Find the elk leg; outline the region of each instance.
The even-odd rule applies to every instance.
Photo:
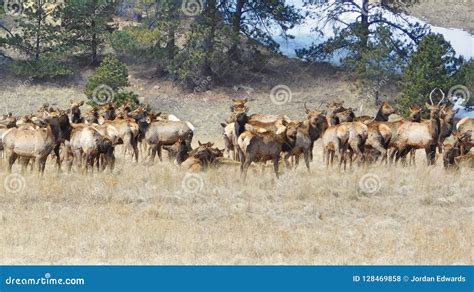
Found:
[[[248,169],[252,161],[249,157],[246,157],[244,161],[242,162],[242,166],[241,171],[242,169],[241,176],[243,177],[243,181],[247,181],[246,180]]]
[[[150,160],[153,164],[154,162],[157,151],[156,148],[156,145],[154,145],[150,147],[151,152],[150,156]]]
[[[304,152],[304,158],[307,169],[309,173],[311,173],[310,166],[311,157],[310,150],[308,150]],[[298,159],[299,161],[299,158]]]
[[[13,165],[18,157],[17,153],[11,152],[9,157],[8,160],[8,172],[11,173],[12,169],[12,165]]]
[[[292,167],[289,161],[289,160],[291,156],[291,152],[287,152],[287,154],[286,152],[284,158],[285,164],[287,169],[291,169]]]
[[[433,165],[435,164],[436,150],[436,145],[430,145],[425,149],[427,160],[427,164],[428,166]]]
[[[310,161],[313,161],[313,156],[314,142],[311,142],[311,144],[309,148],[309,155]]]
[[[135,154],[135,159],[136,163],[138,163],[139,155],[138,145],[138,141],[137,138],[133,138],[131,139],[131,143],[133,150],[134,156]]]
[[[161,144],[158,144],[156,148],[157,149],[157,153],[160,160],[161,163],[163,161],[162,156],[162,148]]]
[[[27,166],[28,168],[29,158],[27,157],[22,157],[21,159],[20,157],[21,168],[21,172],[23,175],[26,171]]]
[[[279,161],[280,157],[278,155],[277,157],[273,159],[273,163],[275,175],[276,175],[277,179],[279,179]]]
[[[47,158],[47,156],[45,157],[39,157],[38,160],[38,168],[39,172],[41,175],[42,177],[44,174],[45,166]]]
[[[295,164],[295,170],[299,165],[299,161],[300,155],[298,154],[294,156]]]

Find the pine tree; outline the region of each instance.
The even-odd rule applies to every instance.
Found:
[[[433,89],[438,88],[442,90],[446,95],[450,88],[455,83],[454,75],[458,70],[461,60],[456,58],[454,48],[439,34],[428,34],[420,43],[418,50],[412,55],[406,68],[403,73],[401,82],[402,90],[402,96],[397,100],[399,108],[402,112],[406,113],[410,105],[414,104],[423,105],[429,101],[429,94]],[[439,95],[433,97],[439,100]]]
[[[21,15],[17,15],[15,20],[16,24],[20,29],[16,32],[12,32],[3,26],[3,28],[7,33],[5,37],[0,38],[0,44],[20,52],[27,59],[17,61],[13,66],[13,71],[19,74],[34,77],[41,77],[62,75],[69,74],[71,71],[60,63],[60,58],[70,45],[68,42],[68,34],[61,25],[61,20],[60,15],[63,9],[61,3],[45,1],[32,1],[23,3],[23,9]]]
[[[66,29],[68,31],[72,34],[72,39],[76,48],[82,51],[84,50],[88,52],[91,64],[98,64],[98,55],[100,48],[104,46],[104,42],[108,34],[113,31],[114,27],[112,23],[112,17],[116,7],[116,1],[108,0],[70,0],[67,3],[63,16],[63,22]]]

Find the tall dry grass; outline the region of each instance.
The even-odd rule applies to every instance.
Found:
[[[310,175],[302,165],[295,171],[284,170],[280,180],[276,180],[270,168],[261,173],[260,167],[255,168],[245,184],[240,181],[238,167],[229,166],[199,174],[189,174],[168,162],[157,162],[153,165],[135,164],[121,158],[114,173],[97,173],[90,175],[58,173],[50,161],[43,178],[32,172],[21,176],[7,176],[4,160],[0,161],[0,182],[4,182],[0,199],[0,263],[5,264],[472,264],[473,220],[473,170],[446,171],[439,165],[427,168],[420,152],[418,166],[409,168],[378,166],[341,172],[335,169],[327,170],[323,167],[320,145],[317,145]]]

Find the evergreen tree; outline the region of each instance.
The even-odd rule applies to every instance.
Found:
[[[23,3],[21,14],[15,16],[16,25],[20,28],[17,32],[13,32],[5,27],[1,27],[7,32],[5,37],[0,37],[0,44],[9,48],[19,51],[27,59],[18,61],[13,65],[13,69],[16,73],[33,77],[41,77],[62,75],[69,74],[71,71],[60,63],[60,57],[70,46],[68,39],[69,34],[62,28],[60,15],[63,9],[62,3],[57,3],[45,1],[33,1]]]
[[[69,0],[63,14],[63,25],[72,35],[75,47],[81,51],[86,50],[90,58],[91,64],[98,64],[98,53],[101,47],[103,47],[106,37],[114,28],[112,22],[112,17],[116,7],[116,1],[110,0]]]
[[[397,100],[399,108],[402,112],[406,113],[410,105],[414,104],[423,105],[429,101],[429,94],[433,89],[438,88],[442,90],[447,95],[450,87],[455,84],[454,74],[456,73],[462,60],[456,58],[454,48],[439,34],[428,34],[420,43],[418,50],[412,55],[406,68],[403,73],[402,79],[400,83],[402,88],[402,96]],[[440,96],[434,96],[439,100]]]
[[[318,20],[314,31],[322,36],[328,36],[328,28],[333,30],[333,36],[321,43],[315,44],[308,48],[296,51],[298,56],[311,61],[328,59],[335,56],[341,56],[340,60],[357,80],[361,80],[362,89],[367,89],[367,84],[372,84],[383,79],[392,78],[393,74],[402,70],[411,54],[421,40],[429,31],[428,26],[412,21],[406,16],[408,7],[414,5],[417,1],[391,0],[372,1],[366,0],[357,1],[353,0],[332,1],[306,0],[305,5],[317,8],[312,16]]]

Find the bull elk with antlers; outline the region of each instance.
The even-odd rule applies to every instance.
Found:
[[[445,97],[444,92],[440,89],[439,89],[443,96],[441,100],[438,104],[435,104],[432,99],[432,94],[437,88],[430,93],[430,100],[431,104],[426,104],[426,106],[430,111],[430,119],[421,123],[411,122],[406,122],[401,125],[397,132],[398,139],[397,140],[397,147],[396,162],[402,157],[404,157],[413,149],[425,149],[428,165],[433,165],[435,162],[436,147],[438,146],[441,126],[440,123],[440,110],[445,107],[440,105]]]

